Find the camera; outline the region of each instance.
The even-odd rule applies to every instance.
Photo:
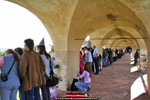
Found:
[[[1,80],[4,82],[8,80],[8,75],[6,74],[1,74]]]

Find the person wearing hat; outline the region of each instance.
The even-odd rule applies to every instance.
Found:
[[[43,61],[44,61],[46,71],[45,69],[45,79],[47,80],[50,75],[50,71],[51,71],[49,66],[50,66],[51,63],[53,70],[54,68],[54,63],[51,57],[46,51],[45,45],[44,38],[43,38],[40,43],[37,47],[37,49],[39,53],[40,54]],[[45,85],[41,86],[41,88],[43,100],[50,100],[50,94],[49,87]]]
[[[45,70],[45,66],[43,61],[39,53],[38,53],[33,50],[34,46],[34,41],[31,39],[27,39],[23,42],[25,43],[24,48],[26,51],[22,56],[20,61],[19,68],[19,73],[20,77],[22,80],[22,88],[24,92],[25,90],[25,100],[41,100],[39,91],[40,87],[40,86],[45,85],[46,85],[46,82],[44,74]]]

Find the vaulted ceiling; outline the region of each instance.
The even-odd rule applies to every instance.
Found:
[[[73,40],[84,40],[87,35],[91,35],[91,38],[112,38],[110,37],[116,38],[114,37],[121,38],[125,37],[128,38],[136,38],[134,39],[126,39],[126,43],[128,44],[133,43],[134,47],[138,47],[142,45],[144,44],[144,40],[148,38],[149,37],[150,29],[150,18],[149,20],[150,14],[150,1],[148,0],[8,0],[10,1],[18,4],[26,8],[35,14],[43,23],[49,32],[53,40],[54,44],[54,45],[60,43],[60,41],[64,44],[63,47],[60,46],[62,45],[56,45],[56,48],[61,48],[66,47],[73,45],[75,41]],[[106,40],[102,41],[100,39],[99,44],[103,45]],[[61,41],[60,37],[66,40],[68,41]],[[139,41],[139,38],[141,42],[142,40],[141,45],[140,45],[138,41]],[[81,45],[82,43],[84,41],[81,41]],[[116,41],[114,40],[109,40],[112,41]],[[59,42],[56,40],[60,40]],[[71,41],[73,42],[68,42]]]

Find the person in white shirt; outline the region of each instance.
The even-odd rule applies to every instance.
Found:
[[[88,64],[90,68],[90,72],[92,72],[92,64],[93,60],[92,55],[90,49],[90,48],[85,47],[86,51],[85,58],[86,64]]]
[[[37,45],[37,50],[38,50],[43,61],[45,65],[45,79],[47,80],[50,75],[51,70],[50,67],[50,63],[51,65],[54,70],[54,63],[52,58],[51,57],[46,51],[44,39],[44,37],[38,46]],[[50,94],[49,87],[47,85],[43,85],[42,87],[41,85],[41,89],[43,100],[50,100]]]
[[[100,64],[99,60],[100,62],[99,56],[99,52],[96,47],[97,46],[93,46],[94,51],[93,52],[93,61],[95,65],[96,73],[94,74],[98,75],[100,71],[99,66],[100,68]]]

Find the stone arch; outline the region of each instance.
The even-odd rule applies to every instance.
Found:
[[[46,1],[40,0],[31,0],[27,1],[9,0],[9,1],[17,4],[27,9],[37,16],[41,21],[47,29],[50,34],[53,41],[54,46],[55,50],[56,64],[59,64],[60,66],[61,67],[57,70],[57,74],[58,74],[63,78],[63,82],[61,82],[59,83],[60,89],[66,90],[67,86],[67,77],[70,77],[68,76],[67,75],[67,51],[68,53],[67,46],[67,38],[69,27],[70,22],[75,8],[78,1],[79,0],[62,0],[64,1],[50,0]]]
[[[114,42],[119,40],[124,40],[125,41],[126,40],[126,41],[132,41],[134,45],[137,45],[137,40],[135,39],[134,38],[136,38],[136,37],[134,37],[129,33],[121,29],[118,28],[117,29],[114,29],[106,34],[103,38],[108,38],[109,39],[110,38],[109,42],[110,41],[111,44],[110,44],[110,46],[113,45]],[[103,40],[103,41],[101,41],[100,45],[104,45],[107,44],[108,40]],[[111,39],[111,38],[114,38],[114,39]],[[128,40],[128,38],[130,39]],[[131,38],[133,38],[132,40]],[[119,32],[119,33],[118,32]],[[116,39],[115,39],[116,38]]]
[[[119,41],[114,41],[116,42],[112,43],[111,47],[115,47],[116,46],[117,47],[118,46],[120,50],[122,47],[123,47],[124,50],[127,46],[130,46],[132,48],[138,48],[135,44],[131,44],[134,42],[130,41],[118,40]],[[122,44],[123,46],[121,46]]]
[[[71,67],[72,65],[73,70],[75,70],[77,69],[79,65],[78,60],[79,62],[79,58],[77,57],[75,57],[75,55],[79,55],[79,49],[81,45],[81,44],[86,36],[91,34],[92,33],[97,31],[98,30],[109,28],[111,29],[116,27],[121,29],[130,31],[132,30],[136,30],[141,38],[145,38],[145,35],[148,36],[146,29],[143,24],[140,20],[131,9],[130,9],[123,4],[117,0],[110,1],[110,0],[101,1],[95,0],[79,0],[77,5],[74,11],[74,13],[71,20],[68,37],[68,65],[66,65],[70,67],[68,69],[70,74],[74,72],[70,71],[72,70],[69,70]],[[100,33],[96,35],[103,35],[103,33],[99,32]],[[70,63],[74,61],[78,61],[77,62],[73,62],[75,63],[73,64]],[[74,75],[72,74],[72,77],[76,75],[74,74]],[[127,15],[132,15],[130,16],[125,16]],[[76,69],[75,67],[73,68],[73,66],[76,66]],[[114,11],[113,15],[112,12],[112,11]],[[115,5],[120,5],[118,6]]]
[[[47,29],[51,34],[53,42],[55,46],[56,52],[56,56],[59,60],[60,58],[61,70],[60,72],[64,79],[65,77],[65,82],[68,81],[71,82],[73,77],[75,77],[79,64],[79,49],[82,43],[84,38],[88,35],[98,30],[102,31],[104,29],[109,30],[109,28],[115,27],[120,28],[131,27],[131,29],[136,30],[137,30],[138,34],[140,34],[142,38],[149,37],[149,35],[147,32],[145,27],[142,22],[131,9],[119,0],[64,0],[60,1],[56,0],[44,0],[46,1],[40,0],[23,0],[25,1],[17,0],[8,0],[10,1],[18,4],[26,8],[35,14],[43,23]],[[149,44],[149,39],[144,39],[147,47]],[[63,83],[64,89],[66,84],[64,83],[64,85]],[[125,30],[129,30],[129,28],[127,29],[123,29]],[[102,33],[98,35],[103,35],[103,33]]]

